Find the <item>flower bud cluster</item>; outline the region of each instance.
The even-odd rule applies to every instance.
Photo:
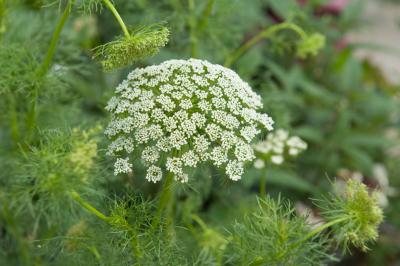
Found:
[[[125,67],[136,61],[155,54],[158,53],[159,49],[167,44],[169,36],[169,30],[165,27],[158,24],[142,27],[132,32],[130,36],[122,36],[113,41],[95,48],[93,57],[99,59],[104,69],[108,71],[118,68]]]

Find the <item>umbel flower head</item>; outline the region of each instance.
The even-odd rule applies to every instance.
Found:
[[[350,244],[367,251],[367,243],[375,240],[378,236],[378,227],[383,219],[383,214],[382,210],[379,206],[379,201],[378,196],[374,191],[371,195],[364,184],[356,180],[350,179],[347,183],[343,191],[339,191],[329,199],[322,200],[320,204],[316,203],[323,209],[322,215],[328,223],[335,223],[332,227],[333,235],[339,243],[347,249]]]
[[[170,60],[158,65],[135,70],[116,88],[116,96],[110,100],[106,109],[112,113],[112,120],[104,133],[113,140],[108,149],[108,154],[118,157],[115,166],[115,174],[130,172],[132,165],[128,156],[136,149],[141,151],[140,159],[147,168],[147,180],[154,182],[160,181],[165,170],[173,174],[176,180],[187,183],[189,171],[202,163],[210,162],[217,167],[225,169],[227,176],[233,180],[239,180],[243,172],[243,164],[254,159],[254,152],[250,143],[261,130],[272,130],[273,121],[267,114],[258,112],[262,105],[260,96],[253,92],[249,85],[230,69],[204,61],[195,59],[188,60]]]
[[[266,140],[257,143],[253,145],[257,158],[254,164],[256,168],[260,169],[265,167],[265,161],[270,162],[274,164],[280,165],[284,162],[285,158],[297,156],[298,155],[307,148],[307,144],[301,139],[297,136],[289,136],[289,134],[286,130],[282,129],[278,129],[267,136]]]
[[[95,48],[93,57],[101,60],[101,64],[106,71],[130,65],[131,64],[136,61],[155,54],[159,51],[160,48],[165,46],[168,41],[169,34],[169,30],[165,27],[159,24],[153,24],[155,25],[146,26],[139,28],[131,33],[130,36],[123,36],[119,37],[114,41],[108,43]]]

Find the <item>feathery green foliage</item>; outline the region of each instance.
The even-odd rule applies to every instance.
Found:
[[[91,190],[94,183],[100,181],[93,178],[96,171],[97,144],[98,140],[95,136],[99,133],[99,128],[87,131],[83,131],[76,129],[67,134],[58,130],[49,130],[42,132],[40,137],[41,143],[36,147],[32,147],[30,151],[23,152],[23,156],[20,161],[15,161],[13,167],[15,171],[14,179],[9,180],[9,192],[13,197],[13,201],[11,205],[20,215],[28,215],[27,211],[29,210],[34,219],[40,219],[46,216],[46,222],[52,223],[61,221],[65,210],[72,208],[67,192],[72,189],[83,191]]]
[[[28,49],[24,47],[17,47],[13,45],[8,46],[4,45],[0,45],[0,67],[2,70],[0,74],[0,95],[12,94],[18,97],[23,97],[28,98],[33,93],[33,89],[36,81],[36,74],[35,72],[39,65],[37,57]]]
[[[256,212],[246,216],[243,223],[236,223],[232,232],[232,240],[229,247],[228,258],[232,260],[231,265],[321,265],[328,259],[326,241],[324,237],[317,240],[314,238],[308,239],[299,245],[296,245],[310,229],[305,216],[296,216],[293,207],[286,201],[279,198],[276,201],[267,196],[267,198],[258,200],[259,208]]]
[[[124,199],[117,199],[112,202],[109,208],[110,215],[104,215],[79,196],[76,192],[72,192],[72,197],[93,214],[100,218],[109,226],[105,230],[109,236],[109,240],[105,239],[100,247],[102,256],[98,259],[103,263],[112,263],[139,265],[190,265],[189,258],[185,258],[185,248],[181,246],[178,241],[165,230],[165,222],[161,221],[156,229],[152,225],[155,218],[154,206],[152,202],[145,201],[141,198],[135,198],[129,195]],[[112,252],[113,248],[121,252]],[[108,257],[104,256],[109,251]]]

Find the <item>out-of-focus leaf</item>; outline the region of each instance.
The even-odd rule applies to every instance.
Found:
[[[382,136],[377,136],[372,134],[362,133],[350,133],[344,140],[344,142],[349,144],[350,145],[354,145],[358,146],[362,148],[382,148],[388,145],[389,141],[385,138]]]
[[[314,186],[306,179],[299,176],[295,173],[294,172],[274,169],[270,169],[267,173],[266,180],[267,178],[267,184],[272,184],[293,189],[304,192],[313,192],[313,190],[315,190]]]
[[[316,142],[314,143],[319,143],[323,141],[323,135],[317,130],[315,130],[315,128],[308,126],[304,126],[297,128],[295,131],[296,134],[307,141]]]
[[[356,146],[344,146],[342,148],[345,154],[351,159],[349,163],[350,166],[354,169],[358,169],[368,174],[370,173],[373,163],[373,161],[371,157],[367,153],[360,149],[355,147]]]

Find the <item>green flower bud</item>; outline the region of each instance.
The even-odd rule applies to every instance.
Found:
[[[159,48],[165,46],[168,41],[169,34],[169,30],[165,27],[158,24],[142,27],[132,32],[129,37],[125,36],[119,37],[114,41],[108,43],[95,48],[93,58],[100,60],[103,67],[107,72],[116,68],[124,67],[129,65],[136,61],[155,54],[159,51]]]
[[[310,35],[308,35],[300,41],[297,45],[297,56],[302,59],[303,59],[310,55],[313,56],[317,55],[317,54],[325,45],[325,36],[319,33],[314,33]]]
[[[333,235],[338,243],[346,248],[351,244],[365,251],[367,250],[367,243],[376,240],[378,236],[378,227],[383,219],[383,214],[378,202],[378,197],[376,193],[369,194],[365,185],[358,181],[354,180],[348,180],[344,192],[333,195],[331,199],[323,206],[324,211],[322,213],[328,224],[337,221],[341,221],[336,223],[331,227],[333,231]]]

